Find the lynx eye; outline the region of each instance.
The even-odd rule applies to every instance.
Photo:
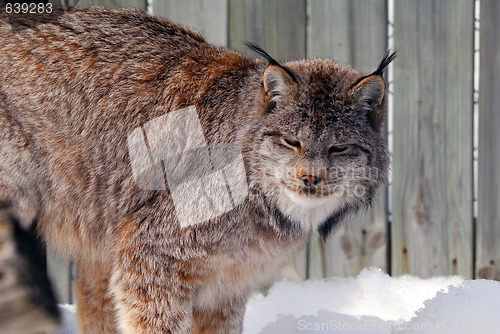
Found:
[[[350,150],[351,146],[352,145],[334,145],[329,148],[329,154],[339,154],[346,153]]]
[[[300,149],[301,147],[301,143],[299,141],[287,138],[283,138],[283,140],[286,145],[291,147]]]

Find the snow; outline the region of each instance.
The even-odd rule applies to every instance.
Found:
[[[283,281],[274,285],[265,298],[262,294],[255,295],[249,302],[244,324],[244,334],[313,333],[389,333],[398,326],[407,322],[416,315],[416,311],[424,307],[424,302],[433,298],[440,291],[446,292],[450,286],[457,287],[464,284],[464,279],[456,276],[425,279],[409,276],[404,276],[393,278],[377,269],[365,269],[355,278],[347,278],[307,281],[302,283],[287,281]]]
[[[457,287],[451,287],[447,293],[439,292],[436,297],[425,302],[425,307],[417,312],[416,317],[412,319],[410,323],[416,327],[420,324],[432,324],[431,329],[424,333],[451,333],[455,334],[486,333],[500,333],[500,317],[498,317],[498,311],[500,308],[500,283],[496,281],[480,280],[476,281],[467,281],[463,284]],[[403,332],[406,333],[418,333],[423,332],[410,329]]]
[[[363,270],[356,278],[339,278],[298,282],[284,280],[273,285],[266,296],[258,292],[249,300],[244,321],[244,334],[345,333],[367,333],[382,334],[405,333],[451,333],[455,334],[468,333],[500,333],[500,319],[496,314],[500,308],[500,282],[481,280],[469,281],[457,276],[437,277],[426,279],[410,276],[391,277],[379,270],[371,268]],[[64,323],[62,330],[53,334],[77,334],[73,306],[62,306]]]
[[[61,327],[58,331],[51,333],[47,334],[80,334],[79,333],[76,317],[76,305],[60,305],[59,308],[61,312],[61,323],[62,323]]]

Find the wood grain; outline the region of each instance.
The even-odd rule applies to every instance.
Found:
[[[69,0],[70,5],[77,3],[77,6],[88,6],[92,5],[97,6],[102,6],[118,8],[138,8],[143,10],[147,10],[147,0]]]
[[[481,46],[480,65],[479,116],[479,151],[478,172],[479,176],[477,234],[477,277],[482,278],[499,278],[498,262],[500,263],[500,207],[500,174],[497,169],[500,164],[500,80],[499,76],[500,70],[500,3],[495,0],[482,0],[480,9],[481,21],[480,40]],[[490,274],[487,273],[490,266],[492,270]]]
[[[306,37],[307,23],[306,0],[229,0],[229,46],[246,54],[248,50],[244,47],[244,42],[249,41],[257,44],[278,60],[290,60],[304,58],[306,57]]]
[[[422,1],[403,0],[394,2],[394,44],[399,53],[395,63],[394,78],[394,122],[392,260],[392,273],[396,275],[409,273],[423,277],[454,274],[472,277],[473,257],[472,164],[473,68],[473,1],[466,0]]]
[[[153,1],[153,15],[167,18],[176,23],[190,27],[202,33],[209,43],[219,46],[228,46],[228,0],[213,0],[209,1],[203,0],[171,0],[167,1]]]

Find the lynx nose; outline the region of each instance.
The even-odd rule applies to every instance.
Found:
[[[302,181],[303,179],[304,185],[309,187],[314,185],[314,186],[318,185],[321,181],[321,178],[318,177],[313,175],[302,175],[301,177]]]

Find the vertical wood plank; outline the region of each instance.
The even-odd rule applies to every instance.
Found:
[[[117,8],[138,8],[146,11],[147,4],[147,0],[79,0],[76,6],[92,6],[90,5],[99,6],[103,6]],[[70,0],[70,4],[77,2],[76,0]]]
[[[193,28],[203,34],[207,41],[218,46],[227,46],[228,42],[228,0],[170,0],[166,1],[153,1],[153,14],[157,16],[168,18],[174,22],[180,24]]]
[[[330,58],[341,64],[351,64],[353,68],[363,73],[370,73],[374,71],[387,47],[386,27],[387,23],[387,15],[386,0],[340,0],[336,1],[322,0],[309,1],[309,27],[308,42],[309,56],[314,57]],[[310,247],[310,277],[339,276],[355,276],[366,266],[375,266],[386,270],[386,232],[387,215],[386,188],[378,196],[373,208],[370,211],[348,220],[324,246],[317,235],[313,236]]]
[[[394,275],[409,273],[423,277],[439,275],[459,274],[471,278],[473,265],[472,212],[472,173],[473,59],[473,0],[445,0],[441,1],[423,0],[399,0],[394,2],[394,44],[399,53],[394,67],[394,115],[392,269]]]
[[[72,297],[71,266],[70,262],[66,259],[61,257],[47,248],[47,273],[49,278],[52,283],[58,303],[67,304],[72,303]]]
[[[477,244],[477,276],[481,278],[500,279],[497,263],[500,263],[500,176],[498,170],[500,163],[500,80],[498,76],[500,72],[500,3],[495,0],[481,0],[480,39],[481,48],[480,53],[479,119],[479,150],[478,173],[479,182],[478,197]]]
[[[307,15],[306,0],[229,0],[229,47],[247,54],[247,50],[244,45],[245,41],[249,41],[257,44],[278,60],[289,60],[305,58],[306,54],[306,35]]]
[[[248,41],[258,44],[277,60],[289,60],[306,58],[307,9],[305,0],[229,0],[229,47],[239,51],[251,57],[257,57],[245,48],[244,43]],[[283,272],[284,276],[298,280],[303,280],[307,278],[307,250],[304,250],[293,258]]]

